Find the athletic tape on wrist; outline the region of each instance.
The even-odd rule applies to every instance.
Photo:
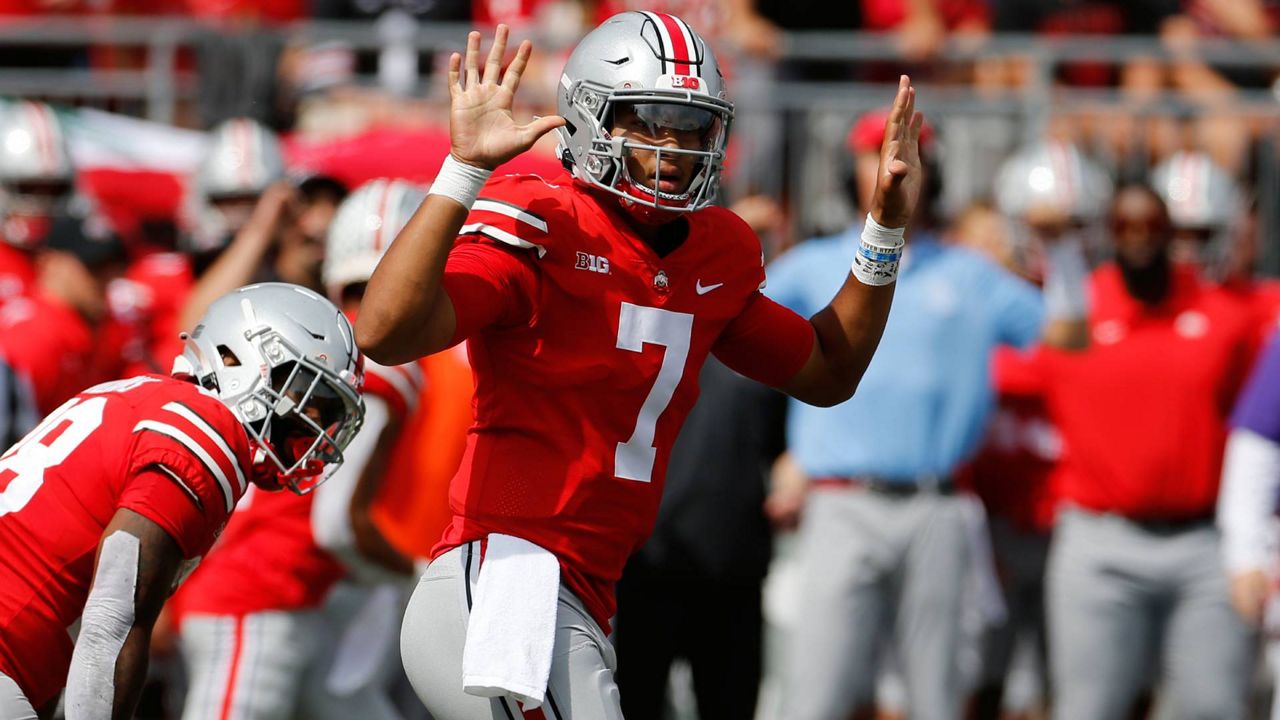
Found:
[[[457,161],[450,153],[445,159],[427,194],[440,195],[451,198],[469,210],[474,203],[480,190],[492,174],[492,171]]]
[[[888,285],[896,280],[904,245],[904,228],[888,228],[879,224],[868,214],[862,231],[860,241],[851,268],[852,274],[862,283],[873,286]]]

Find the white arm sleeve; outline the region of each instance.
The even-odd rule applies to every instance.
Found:
[[[1280,445],[1245,428],[1231,431],[1226,447],[1222,484],[1218,500],[1217,522],[1221,531],[1224,562],[1228,571],[1233,573],[1266,568],[1273,562],[1271,555],[1278,490],[1280,486]]]
[[[116,531],[103,541],[93,582],[82,616],[80,633],[77,639],[67,680],[66,697],[66,720],[109,720],[112,714],[114,699],[116,662],[134,622],[135,612],[134,604],[141,542],[128,532]]]
[[[331,477],[317,488],[311,515],[312,530],[317,544],[344,559],[355,554],[355,542],[350,520],[349,509],[356,486],[376,447],[380,437],[390,420],[389,408],[385,400],[371,395],[364,397],[366,408],[364,424],[344,452],[344,462]]]

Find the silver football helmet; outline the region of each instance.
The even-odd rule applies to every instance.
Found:
[[[20,101],[0,105],[0,219],[4,220],[3,236],[6,241],[20,247],[35,247],[45,239],[52,217],[64,210],[73,192],[74,172],[61,123],[52,108],[42,103]]]
[[[175,360],[174,374],[189,376],[221,399],[246,428],[255,451],[254,481],[270,490],[285,486],[300,494],[311,491],[342,459],[342,453],[363,424],[363,359],[355,344],[352,327],[344,315],[326,299],[303,287],[282,283],[264,283],[243,287],[215,300],[186,341],[184,352]]]
[[[680,18],[667,14],[635,11],[617,14],[583,37],[570,56],[563,71],[557,96],[557,111],[568,123],[560,129],[560,158],[578,180],[622,197],[627,203],[667,211],[694,211],[710,205],[717,194],[733,112],[719,66],[707,43]],[[624,158],[635,149],[655,152],[660,170],[662,155],[693,155],[698,164],[688,186],[676,192],[662,192],[660,173],[651,188],[630,178]],[[610,129],[615,113],[624,108],[648,128],[700,133],[701,148],[686,149],[644,144],[612,135]]]
[[[219,250],[247,221],[252,209],[250,201],[257,198],[273,183],[285,176],[285,163],[279,140],[268,128],[249,118],[233,118],[222,123],[211,131],[208,149],[196,171],[188,196],[189,232],[184,239],[184,250],[195,254]],[[238,207],[228,210],[227,203],[236,203]]]
[[[1165,202],[1172,222],[1176,228],[1199,230],[1221,230],[1227,228],[1242,215],[1243,197],[1239,188],[1228,172],[1220,167],[1204,152],[1177,152],[1152,171],[1152,185]]]
[[[332,299],[338,302],[342,288],[354,284],[367,282],[384,254],[396,236],[412,216],[427,194],[423,188],[402,180],[377,179],[364,184],[345,199],[340,206],[328,231],[325,258],[322,270],[323,281]]]
[[[1087,158],[1073,144],[1051,141],[1036,144],[1017,153],[1003,164],[997,174],[994,190],[997,208],[1010,218],[1019,219],[1037,207],[1052,208],[1073,222],[1087,223],[1101,216],[1111,195],[1112,183],[1107,173]]]

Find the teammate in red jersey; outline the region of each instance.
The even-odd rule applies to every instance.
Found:
[[[904,75],[888,120],[872,214],[848,279],[832,303],[809,322],[763,297],[760,244],[744,222],[710,204],[716,193],[732,113],[715,58],[702,38],[675,16],[635,12],[616,15],[584,38],[568,60],[560,85],[559,115],[516,124],[509,109],[532,47],[524,42],[503,75],[507,28],[499,26],[493,48],[482,65],[479,33],[471,33],[465,55],[450,59],[452,150],[423,205],[398,237],[371,279],[357,326],[359,342],[379,363],[401,363],[467,340],[476,376],[476,419],[462,467],[451,488],[453,518],[407,610],[401,648],[409,678],[435,718],[504,718],[547,701],[547,716],[619,717],[613,653],[603,632],[614,609],[613,587],[627,558],[643,541],[654,523],[670,448],[696,396],[698,370],[711,351],[735,370],[817,405],[847,400],[870,361],[887,319],[905,228],[922,186],[917,144],[922,117],[914,111],[915,92]],[[504,177],[480,187],[492,170],[558,127],[570,178]]]
[[[398,624],[385,623],[353,633],[352,628],[362,608],[402,608],[404,587],[413,570],[412,560],[394,549],[372,522],[370,507],[387,473],[389,451],[417,401],[423,376],[416,364],[391,367],[365,363],[365,423],[345,453],[347,461],[320,489],[302,498],[250,491],[230,520],[218,546],[175,597],[172,607],[180,626],[182,653],[190,683],[183,717],[194,719],[229,714],[241,720],[285,718],[378,720],[397,717],[380,683],[379,668],[390,663]],[[358,313],[360,294],[380,256],[423,199],[424,190],[403,181],[374,180],[345,199],[329,231],[324,276],[330,295],[350,318]],[[339,656],[362,658],[340,663]]]
[[[64,684],[68,719],[131,717],[146,667],[150,629],[165,598],[185,569],[207,551],[250,481],[271,489],[287,486],[301,492],[315,485],[325,462],[334,463],[361,423],[361,361],[348,324],[335,307],[316,294],[289,285],[267,284],[238,289],[212,306],[187,343],[179,377],[145,375],[95,386],[67,401],[0,459],[0,719],[35,718],[34,707],[50,713]],[[79,618],[82,626],[74,650],[66,629]]]

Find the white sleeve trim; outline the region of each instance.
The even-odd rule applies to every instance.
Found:
[[[181,430],[171,425],[150,420],[141,420],[134,428],[134,432],[149,430],[171,438],[183,445],[195,455],[215,477],[221,489],[225,502],[226,510],[229,514],[234,506],[234,495],[229,481],[222,469],[209,453],[192,438]]]
[[[485,223],[472,223],[463,226],[460,230],[458,235],[475,234],[480,234],[500,242],[517,247],[536,250],[539,258],[545,257],[547,251],[545,246],[527,241],[509,232]]]
[[[177,402],[169,402],[161,408],[174,413],[185,419],[192,425],[203,432],[224,454],[229,465],[233,468],[241,494],[247,490],[247,483],[246,478],[234,453],[225,440],[209,423],[184,404]]]
[[[115,686],[115,666],[121,650],[134,623],[135,611],[134,605],[140,549],[140,540],[127,532],[116,531],[103,541],[91,590],[86,602],[67,680],[66,699],[66,720],[97,720],[112,717]]]
[[[515,219],[539,230],[544,233],[548,232],[548,226],[544,220],[522,208],[502,201],[480,198],[473,204],[472,211],[481,211],[499,214]]]
[[[1269,439],[1245,429],[1235,429],[1229,436],[1226,447],[1222,483],[1218,499],[1217,522],[1221,530],[1224,563],[1229,571],[1234,572],[1267,568],[1274,564],[1273,551],[1277,492],[1280,488],[1280,446]]]

